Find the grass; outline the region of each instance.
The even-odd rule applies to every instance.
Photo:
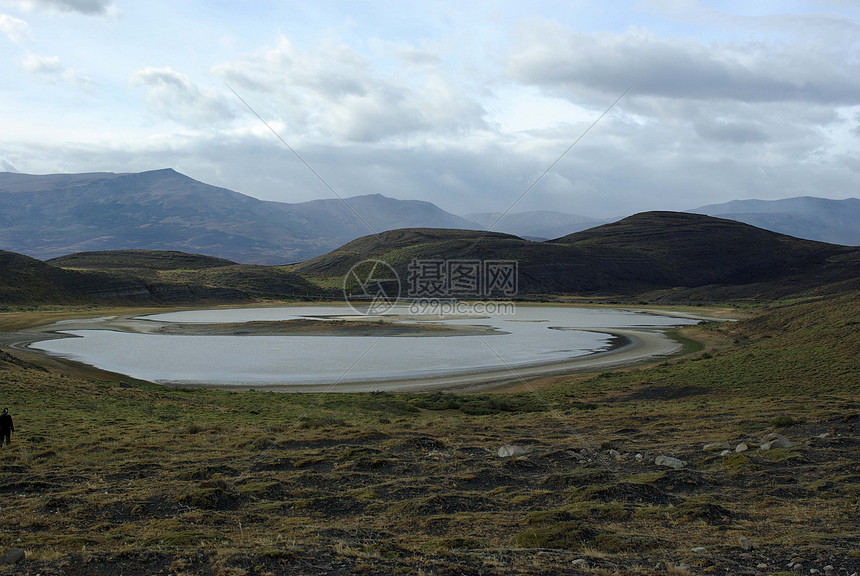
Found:
[[[775,568],[801,556],[807,569],[831,564],[848,573],[858,569],[856,516],[860,486],[858,335],[850,328],[859,316],[856,295],[768,306],[746,321],[707,326],[717,346],[651,367],[558,378],[538,394],[287,394],[168,388],[145,384],[124,388],[107,379],[68,377],[0,362],[0,390],[16,421],[13,445],[0,449],[0,496],[4,521],[0,547],[27,550],[26,571],[48,573],[74,568],[78,574],[108,573],[120,563],[124,574],[399,573],[533,574],[569,571],[573,559],[588,558],[588,573],[662,573],[685,562],[690,573],[740,573],[762,561]],[[759,451],[757,440],[776,429],[793,441],[795,448]],[[0,318],[0,325],[25,326],[28,314],[55,317],[60,310],[18,311]],[[701,449],[706,442],[749,443],[750,451],[726,455]],[[683,471],[657,467],[649,460],[662,453],[690,462]],[[532,448],[524,457],[499,458],[496,450],[506,443]],[[758,546],[746,559],[736,542],[744,534]],[[0,567],[0,574],[11,574],[22,567]],[[702,545],[708,554],[689,552]]]

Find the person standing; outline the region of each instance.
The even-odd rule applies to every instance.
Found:
[[[11,435],[14,430],[14,426],[12,418],[9,414],[8,408],[4,408],[2,414],[0,417],[0,446],[2,446],[5,440],[5,445],[9,445],[11,440]]]

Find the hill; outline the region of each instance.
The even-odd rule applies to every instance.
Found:
[[[137,279],[163,286],[194,286],[200,289],[234,294],[231,298],[320,296],[320,289],[290,271],[286,267],[238,264],[228,260],[202,255],[171,251],[131,250],[122,251],[110,251],[77,253],[49,260],[47,264],[68,270],[106,273],[114,277],[120,277],[133,282]]]
[[[280,264],[300,261],[326,252],[362,235],[394,228],[421,226],[459,228],[470,227],[470,223],[427,202],[397,200],[378,195],[314,201],[294,204],[264,201],[197,181],[169,169],[132,174],[105,173],[40,175],[0,173],[0,248],[44,259],[81,251],[128,249],[171,250],[207,254],[243,263]]]
[[[515,260],[518,264],[520,294],[640,294],[648,291],[709,286],[716,291],[728,286],[746,286],[746,290],[734,291],[735,296],[798,291],[823,284],[856,278],[859,274],[857,249],[793,238],[732,221],[685,213],[652,212],[635,215],[620,221],[546,242],[532,242],[507,234],[420,229],[400,230],[383,233],[381,239],[366,237],[353,241],[327,255],[312,259],[295,267],[297,273],[318,281],[325,278],[343,277],[355,263],[368,259],[383,260],[395,269],[402,280],[409,277],[409,263],[414,259]]]
[[[398,272],[404,297],[425,295],[411,291],[410,265],[415,259],[428,261],[455,260],[516,262],[518,296],[582,295],[656,301],[705,301],[782,297],[841,283],[843,288],[860,280],[860,249],[798,239],[733,221],[686,213],[656,212],[636,215],[620,221],[545,242],[534,242],[504,233],[437,229],[402,229],[361,237],[329,253],[292,266],[241,265],[225,259],[186,253],[136,250],[77,253],[44,262],[7,252],[0,262],[0,304],[18,303],[120,300],[167,302],[220,299],[340,297],[344,279],[355,264],[369,259],[383,260]]]
[[[722,217],[746,223],[770,230],[801,238],[853,246],[860,245],[860,199],[854,198],[838,200],[810,197],[798,197],[786,199],[769,201],[759,200],[737,200],[722,204],[704,206],[689,212]]]
[[[255,292],[244,290],[241,282],[236,281],[230,282],[228,272],[218,281],[206,282],[207,271],[198,276],[181,276],[182,271],[174,278],[143,268],[133,272],[104,257],[105,269],[74,270],[62,268],[19,254],[0,250],[0,306],[44,304],[77,304],[107,302],[138,302],[171,303],[209,301],[232,301],[247,300]],[[290,294],[306,293],[306,282],[295,277]],[[214,270],[229,270],[232,266],[220,266]],[[185,259],[193,259],[193,255],[181,255]]]

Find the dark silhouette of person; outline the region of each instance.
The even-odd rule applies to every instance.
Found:
[[[5,445],[9,445],[11,440],[11,435],[14,430],[14,426],[12,418],[9,414],[8,408],[4,408],[2,414],[0,417],[0,446],[2,446],[5,440]]]

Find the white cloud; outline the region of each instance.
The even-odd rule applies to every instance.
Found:
[[[6,34],[11,41],[17,43],[21,43],[29,38],[30,29],[28,24],[25,21],[6,14],[0,14],[0,31]]]
[[[484,128],[484,110],[478,102],[450,80],[426,53],[407,55],[407,60],[421,62],[420,70],[407,74],[403,70],[383,71],[375,63],[343,43],[325,42],[308,51],[297,50],[285,37],[281,37],[275,46],[260,50],[237,61],[215,66],[212,71],[223,78],[240,93],[255,92],[266,95],[276,108],[272,111],[293,130],[327,139],[363,142],[374,142],[423,134],[453,133]],[[403,58],[405,48],[400,44],[396,49],[396,57]]]
[[[619,34],[574,32],[551,23],[532,22],[520,28],[508,61],[508,70],[512,78],[523,83],[540,86],[571,98],[581,98],[584,93],[618,94],[634,82],[637,93],[676,99],[709,100],[732,100],[746,102],[804,101],[831,104],[860,104],[860,62],[857,45],[838,48],[820,45],[741,42],[707,44],[694,39],[659,37],[646,30],[638,29]]]
[[[130,78],[132,84],[144,87],[147,91],[147,102],[154,113],[183,125],[199,127],[222,123],[231,120],[234,115],[233,107],[224,95],[201,89],[186,76],[168,67],[161,68],[147,67],[133,73]]]
[[[21,66],[25,71],[42,80],[51,83],[65,83],[81,89],[88,90],[92,88],[94,83],[91,79],[78,73],[73,69],[67,67],[62,64],[59,57],[55,56],[42,56],[30,53],[21,60]]]
[[[115,15],[117,10],[113,0],[6,0],[5,4],[13,4],[26,11],[39,10],[44,10],[60,12],[70,12],[88,15]]]

